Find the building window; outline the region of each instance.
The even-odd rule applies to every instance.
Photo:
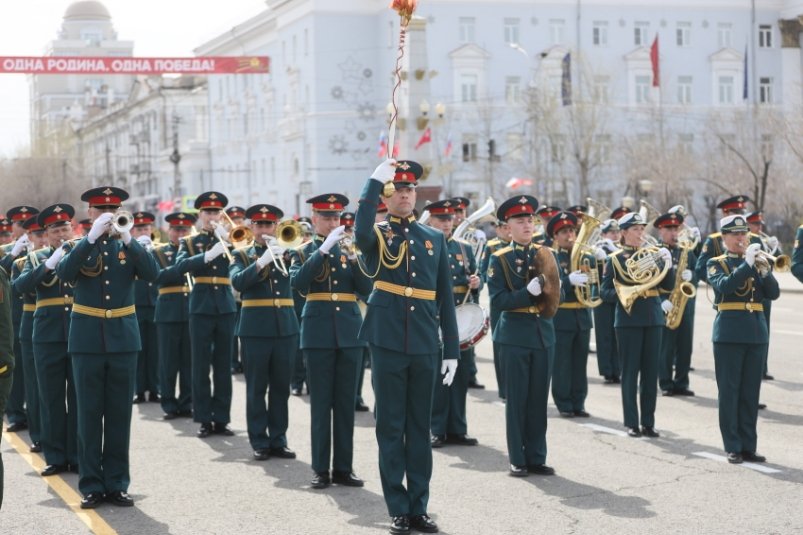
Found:
[[[473,43],[475,40],[475,17],[459,17],[459,41],[462,43]]]
[[[594,46],[607,46],[608,42],[608,23],[605,21],[596,21],[593,23],[592,34],[592,42]]]
[[[520,22],[518,18],[504,18],[504,38],[506,43],[511,44],[518,44],[520,40],[519,39],[519,28]]]
[[[634,28],[634,42],[635,46],[647,46],[649,37],[648,34],[649,26],[649,22],[636,22]]]
[[[506,103],[511,104],[515,104],[519,102],[520,98],[520,86],[521,82],[520,77],[506,77],[505,84],[505,99]]]
[[[718,76],[718,97],[720,105],[732,105],[734,102],[734,92],[735,80],[733,76]]]
[[[691,45],[691,22],[678,22],[676,30],[676,40],[677,46],[682,47],[687,47]]]
[[[772,48],[772,25],[760,25],[758,39],[760,48]]]
[[[693,80],[691,76],[678,76],[678,91],[677,95],[678,103],[687,105],[692,103],[692,82]]]
[[[638,104],[644,104],[650,102],[650,94],[651,76],[635,76],[635,102]]]
[[[772,78],[766,77],[761,77],[759,80],[759,102],[763,104],[773,104],[773,82]]]
[[[477,102],[477,95],[478,75],[465,74],[461,76],[461,102]]]
[[[732,46],[732,24],[728,23],[718,23],[718,44],[719,48],[726,48]]]
[[[593,97],[595,103],[606,104],[609,102],[609,94],[610,76],[594,76]]]
[[[477,157],[477,145],[476,141],[467,141],[462,144],[462,153],[464,162],[476,161]]]
[[[549,21],[550,41],[551,44],[561,44],[565,42],[566,38],[565,32],[566,28],[565,20],[561,19],[554,19]]]

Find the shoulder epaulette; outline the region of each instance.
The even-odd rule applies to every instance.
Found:
[[[708,238],[713,239],[718,238],[721,236],[721,232],[714,232],[716,233],[711,233],[708,237]]]
[[[22,271],[24,264],[27,259],[27,255],[23,255],[23,256],[14,260],[14,264],[15,264],[18,270]]]
[[[723,254],[718,256],[710,258],[709,261],[714,260],[722,260],[726,258],[727,256],[727,254]]]
[[[506,246],[493,253],[493,256],[500,256],[505,254],[513,250],[514,249],[510,246]]]
[[[497,245],[500,243],[500,239],[498,238],[494,238],[486,242],[486,246],[492,247]],[[801,228],[803,228],[803,225],[801,225]]]

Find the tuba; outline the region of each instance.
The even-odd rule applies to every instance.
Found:
[[[664,263],[663,268],[659,266],[660,255],[656,241],[651,236],[645,235],[644,239],[645,245],[637,250],[631,257],[626,260],[624,272],[619,273],[633,284],[623,284],[614,278],[614,287],[621,303],[626,312],[630,314],[633,305],[638,298],[646,296],[647,292],[659,284],[664,278],[671,267],[671,263]]]
[[[484,251],[484,247],[487,240],[484,235],[480,235],[477,230],[473,225],[476,222],[495,211],[495,201],[489,197],[483,205],[470,215],[464,219],[452,233],[453,238],[463,240],[469,243],[479,266],[481,255]]]
[[[587,204],[589,207],[589,215],[595,218],[600,221],[604,221],[609,218],[613,211],[605,205],[593,199],[594,198],[587,197]]]
[[[593,308],[599,306],[602,302],[600,295],[601,286],[599,276],[599,271],[590,262],[586,255],[594,256],[594,247],[599,239],[601,222],[597,219],[585,214],[581,214],[581,223],[570,257],[570,271],[581,271],[588,275],[588,284],[581,286],[575,286],[574,291],[577,299],[584,307]]]

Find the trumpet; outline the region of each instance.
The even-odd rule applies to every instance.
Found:
[[[340,249],[342,253],[349,257],[354,255],[356,251],[355,248],[353,238],[351,235],[346,234],[340,239],[339,244]]]
[[[112,229],[117,236],[121,235],[125,232],[130,232],[134,225],[134,219],[132,213],[126,210],[119,209],[115,212],[111,222]]]
[[[791,258],[785,254],[774,256],[763,250],[759,250],[756,255],[756,267],[763,272],[768,271],[772,265],[777,272],[788,272],[791,268]]]

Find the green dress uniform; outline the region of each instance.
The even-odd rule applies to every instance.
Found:
[[[300,345],[304,353],[307,366],[307,380],[310,385],[312,468],[317,474],[329,473],[330,464],[336,474],[351,474],[353,470],[353,434],[358,380],[363,358],[363,349],[367,344],[358,338],[362,317],[357,301],[357,294],[367,294],[371,289],[371,281],[361,270],[356,260],[349,260],[337,243],[326,254],[318,250],[325,238],[316,235],[310,242],[292,252],[291,283],[296,290],[307,297],[302,315]]]
[[[67,279],[46,267],[45,262],[55,250],[50,246],[30,254],[20,275],[15,281],[16,289],[22,293],[36,293],[36,304],[33,316],[32,334],[34,358],[39,392],[41,423],[41,444],[46,463],[53,466],[77,465],[80,457],[77,442],[77,416],[76,379],[73,364],[74,357],[69,347],[73,293],[72,279]]]
[[[4,412],[6,402],[12,386],[15,357],[13,351],[13,337],[10,298],[11,292],[8,275],[5,269],[0,268],[0,413]],[[4,482],[4,469],[2,455],[0,451],[0,508],[2,507]],[[2,439],[2,426],[0,426],[0,439]]]
[[[648,290],[645,297],[636,298],[629,315],[622,305],[615,290],[614,280],[626,285],[633,285],[634,281],[627,276],[625,262],[639,249],[626,245],[608,257],[601,289],[603,300],[612,303],[616,302],[615,326],[619,351],[622,357],[622,400],[625,426],[630,429],[638,430],[640,425],[652,429],[655,425],[655,412],[657,393],[658,361],[662,333],[665,323],[665,317],[661,307],[658,289]],[[660,288],[669,291],[673,288],[674,273],[670,269],[660,283]],[[626,216],[638,217],[637,212]],[[620,227],[626,228],[620,220]]]
[[[803,244],[803,224],[797,230],[791,260],[792,258],[791,272],[799,281],[803,283],[803,247],[800,245]]]
[[[432,435],[448,440],[466,438],[467,430],[466,401],[469,381],[471,377],[471,368],[462,364],[469,362],[470,356],[474,354],[474,347],[460,351],[460,365],[457,370],[454,380],[450,386],[443,385],[442,382],[436,382],[433,404],[431,428]],[[447,241],[449,263],[453,287],[453,299],[456,308],[466,302],[466,295],[470,294],[473,298],[472,302],[476,302],[479,289],[475,290],[468,289],[469,277],[477,271],[476,261],[470,243],[449,237]]]
[[[176,261],[182,274],[189,272],[194,278],[194,286],[190,293],[189,308],[190,316],[189,323],[192,359],[192,400],[194,421],[206,426],[214,423],[225,427],[230,421],[232,391],[231,352],[233,346],[236,306],[228,275],[229,261],[223,254],[207,263],[203,254],[217,243],[218,239],[213,232],[202,231],[195,236],[188,236],[181,239]],[[213,391],[210,382],[210,365],[212,370]]]
[[[299,345],[291,362],[291,390],[294,395],[302,395],[305,382],[307,383],[307,391],[310,391],[307,375],[304,353]],[[303,317],[303,309],[306,302],[305,296],[293,288],[292,295],[294,303],[294,310],[300,327],[302,323]],[[306,244],[303,244],[299,247],[302,247]]]
[[[139,400],[144,396],[145,391],[149,393],[151,401],[156,401],[159,390],[159,360],[157,330],[154,320],[156,303],[158,298],[158,287],[154,282],[146,281],[138,278],[135,282],[135,298],[136,314],[139,328],[142,347],[137,359],[137,369],[136,392]]]
[[[762,301],[778,299],[780,292],[778,283],[771,272],[763,278],[757,270],[746,263],[741,255],[727,253],[708,261],[707,276],[715,294],[715,306],[718,312],[714,322],[713,336],[716,379],[719,391],[719,423],[725,450],[729,453],[755,453],[757,441],[756,425],[763,361],[768,341],[768,328],[762,312]]]
[[[289,423],[288,406],[292,362],[298,347],[298,336],[299,328],[291,292],[289,274],[285,274],[272,262],[263,269],[258,268],[257,261],[265,251],[266,246],[256,243],[250,247],[238,250],[229,271],[234,288],[241,293],[243,307],[237,333],[240,338],[243,352],[242,356],[246,386],[246,415],[249,441],[255,453],[264,451],[279,452],[287,447],[286,431]],[[289,267],[289,255],[285,252],[283,256],[285,265]],[[272,208],[271,212],[274,216],[278,210]]]
[[[595,334],[597,364],[599,375],[605,378],[605,382],[609,384],[619,382],[621,373],[621,359],[618,349],[614,324],[617,304],[613,302],[603,302],[593,309],[594,330]],[[606,262],[598,262],[598,275],[601,281],[603,279]],[[618,250],[602,243],[603,250],[609,255]]]
[[[14,259],[6,272],[11,274],[11,294],[12,326],[14,338],[13,346],[16,359],[14,370],[14,381],[6,404],[5,413],[9,427],[23,429],[30,426],[26,408],[26,383],[25,376],[31,374],[26,369],[25,362],[22,356],[19,333],[23,311],[23,296],[13,287],[13,280],[19,275],[19,270],[15,272],[15,266],[21,259],[24,263],[24,257]]]
[[[509,242],[499,238],[495,238],[487,241],[480,265],[480,276],[483,283],[487,283],[487,273],[491,257],[495,252],[509,245]],[[504,374],[503,362],[499,356],[498,348],[498,344],[492,340],[493,360],[498,389],[498,394],[500,398],[505,399]],[[490,310],[490,327],[492,333],[498,323],[501,312],[491,301],[489,306]]]
[[[32,444],[41,447],[41,423],[39,390],[33,346],[33,317],[35,309],[36,297],[36,292],[19,293],[22,300],[22,310],[18,335],[20,351],[18,358],[25,367],[25,400],[29,434]],[[13,265],[12,272],[12,280],[16,281],[24,268],[27,257],[16,259]],[[16,287],[12,286],[13,292],[16,292]]]
[[[384,496],[390,517],[427,514],[432,466],[430,427],[433,393],[441,354],[438,326],[442,332],[444,358],[459,359],[459,345],[447,245],[442,233],[418,223],[413,216],[401,218],[391,215],[383,222],[374,223],[383,183],[370,178],[362,191],[355,221],[355,239],[365,264],[366,272],[374,276],[374,288],[369,297],[367,311],[359,336],[370,345],[372,359],[372,379],[376,403],[376,434],[379,451],[379,468]],[[405,187],[415,184],[423,169],[416,162],[398,161],[394,182]]]
[[[161,407],[167,418],[178,416],[190,416],[192,412],[192,367],[189,319],[189,301],[190,289],[187,283],[187,277],[181,273],[177,260],[179,245],[167,243],[156,247],[151,252],[161,269],[157,278],[158,294],[154,316],[154,320],[157,330],[160,369],[159,378],[161,401]],[[178,379],[178,395],[176,395],[176,385]]]

